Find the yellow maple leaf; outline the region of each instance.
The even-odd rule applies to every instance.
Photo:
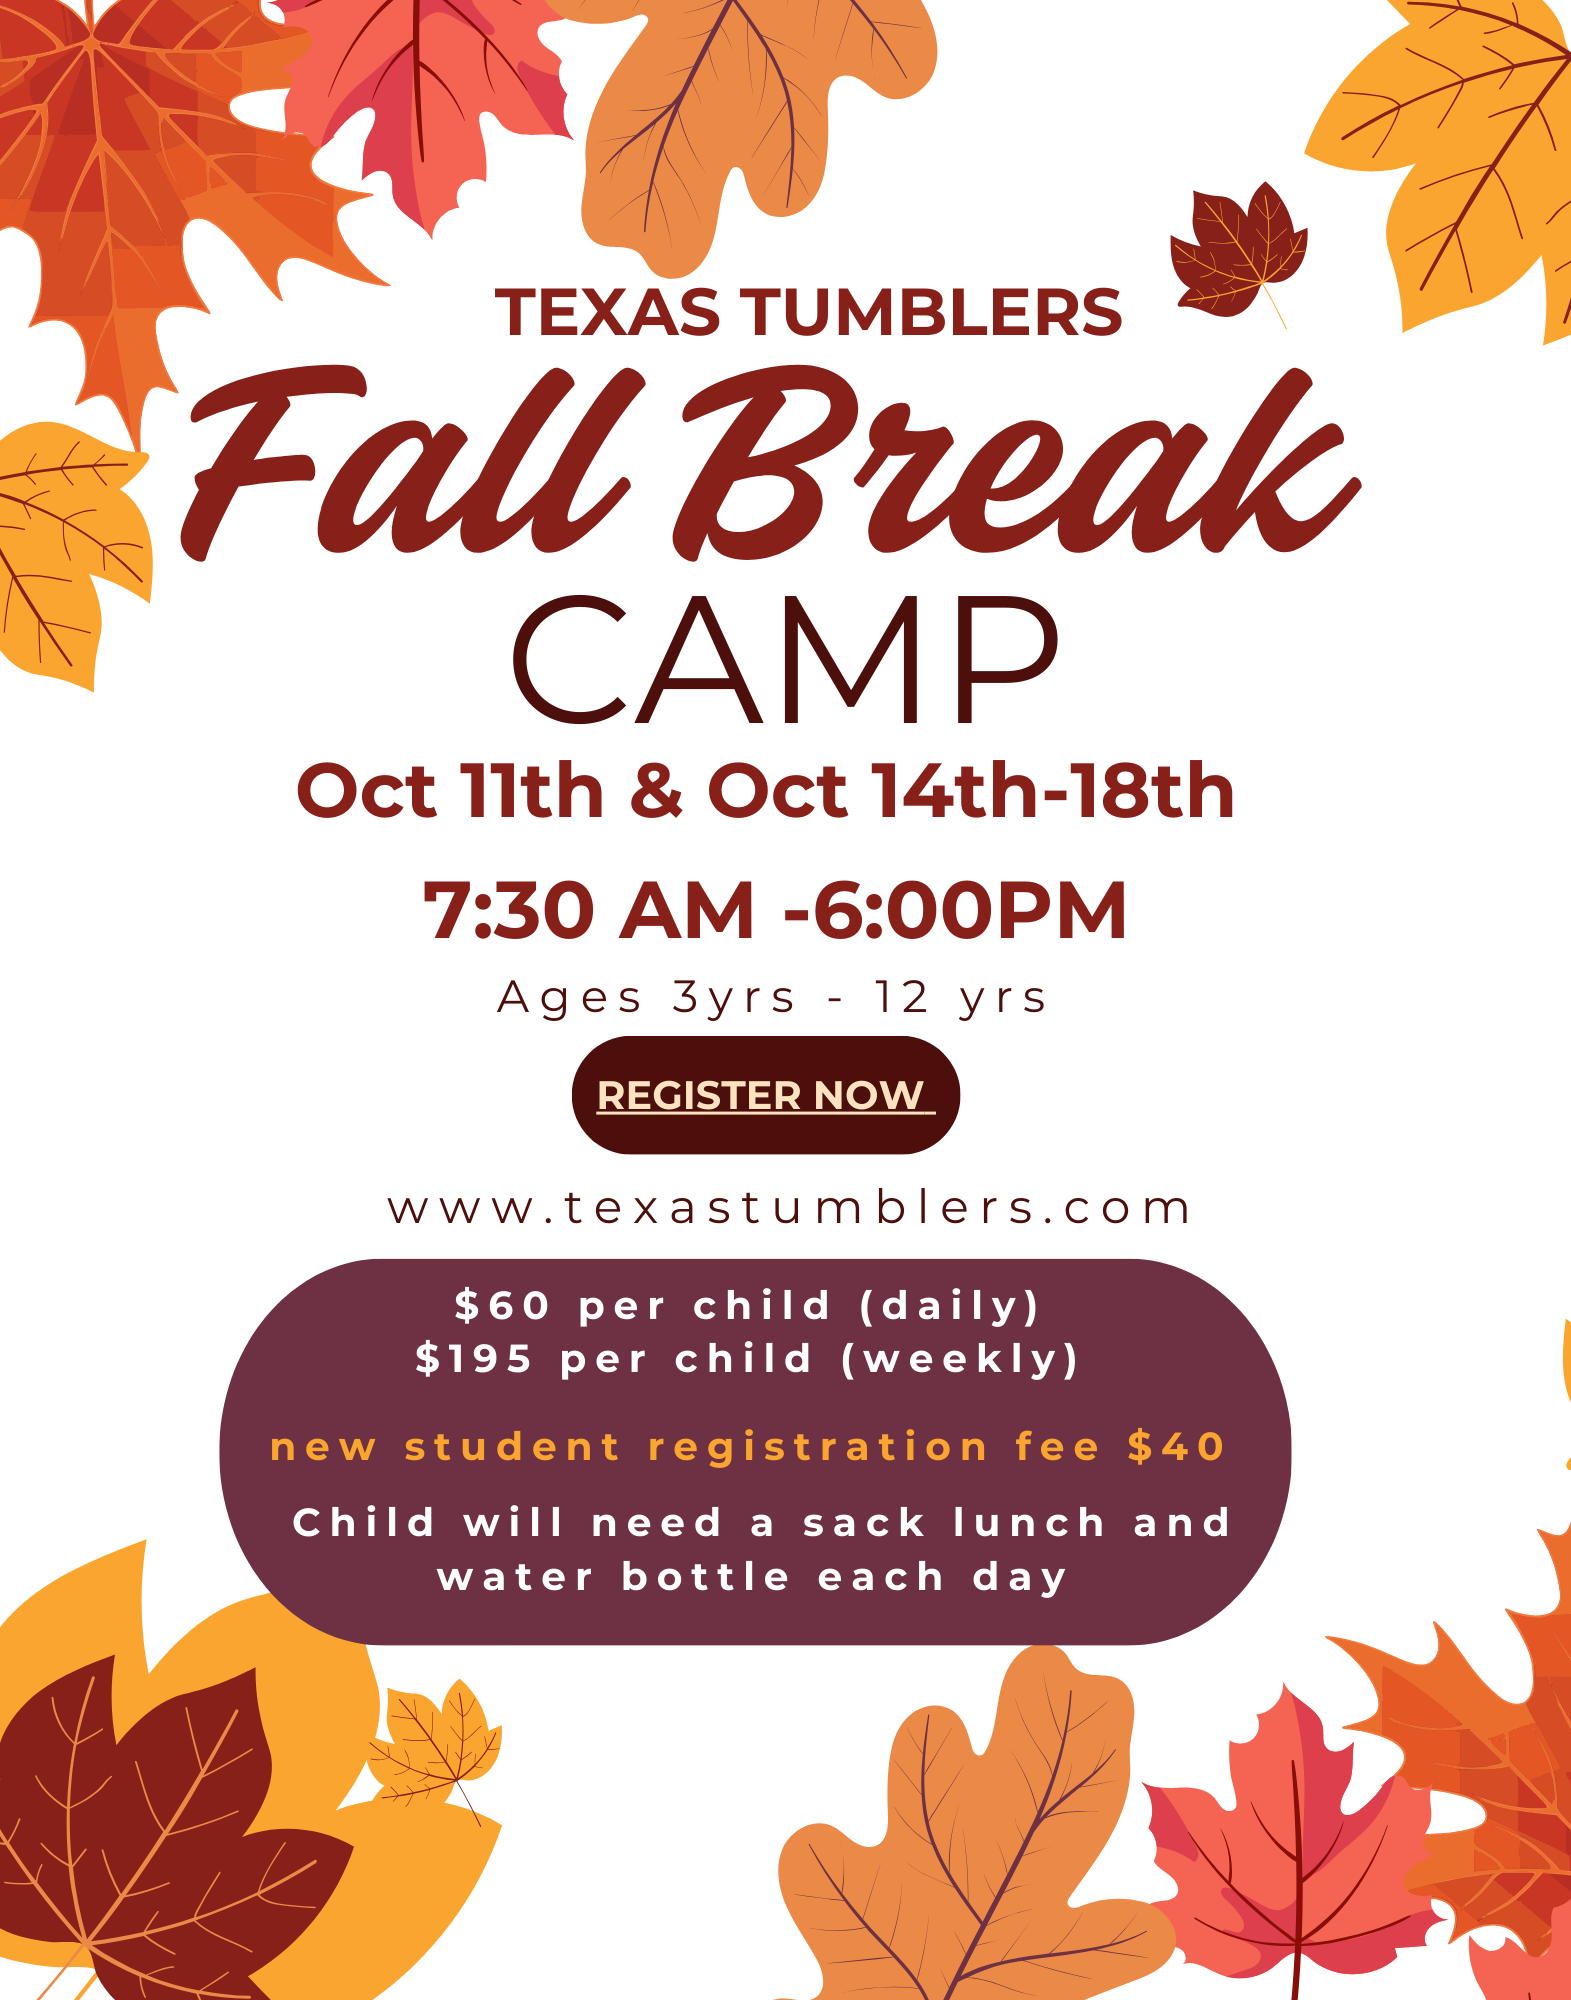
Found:
[[[0,652],[22,669],[92,688],[102,619],[94,578],[116,583],[146,601],[151,595],[152,549],[142,512],[121,490],[147,462],[146,454],[112,447],[71,425],[37,422],[0,439]]]
[[[480,1702],[461,1679],[451,1686],[440,1709],[424,1695],[391,1689],[388,1696],[388,1729],[393,1742],[373,1741],[367,1762],[382,1784],[378,1799],[412,1804],[417,1801],[446,1802],[456,1785],[472,1814],[474,1810],[463,1787],[464,1781],[483,1776],[493,1768],[501,1751],[502,1728],[490,1728]]]
[[[1392,201],[1387,240],[1408,327],[1498,296],[1541,260],[1546,278],[1546,341],[1571,333],[1571,54],[1557,16],[1540,0],[1497,0],[1474,6],[1459,0],[1392,0],[1406,24],[1353,70],[1322,114],[1306,149],[1316,160],[1361,171],[1411,168]]]

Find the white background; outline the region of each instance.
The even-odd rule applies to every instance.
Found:
[[[1196,1271],[1240,1304],[1276,1356],[1295,1418],[1294,1490],[1268,1565],[1228,1613],[1175,1643],[1074,1656],[1134,1688],[1137,1777],[1226,1791],[1226,1748],[1287,1683],[1335,1726],[1369,1712],[1368,1687],[1326,1632],[1426,1658],[1436,1617],[1506,1695],[1525,1693],[1528,1663],[1502,1608],[1547,1609],[1554,1581],[1534,1530],[1565,1525],[1571,1425],[1558,1363],[1568,1290],[1563,1229],[1565,349],[1543,351],[1539,276],[1495,304],[1404,336],[1383,233],[1392,180],[1319,167],[1301,149],[1324,100],[1397,17],[1369,0],[1300,8],[936,4],[939,74],[907,104],[836,86],[826,188],[802,218],[767,221],[733,183],[704,281],[731,301],[739,284],[1117,286],[1126,326],[1114,340],[754,342],[734,303],[720,337],[572,345],[508,339],[495,285],[643,285],[642,265],[581,235],[577,146],[489,132],[491,173],[426,240],[378,185],[344,230],[385,291],[288,266],[280,304],[215,231],[193,227],[186,250],[212,315],[167,314],[161,339],[182,395],[151,398],[137,485],[159,558],[150,608],[108,589],[97,693],[3,672],[5,1521],[0,1606],[125,1540],[147,1536],[149,1652],[254,1584],[221,1508],[215,1434],[229,1368],[260,1316],[313,1271],[359,1257],[425,1253],[1158,1255]],[[910,1708],[947,1701],[985,1738],[1006,1652],[955,1646],[920,1650],[378,1652],[381,1681],[438,1691],[463,1671],[510,1734],[483,1801],[505,1831],[478,1893],[406,1991],[809,1995],[819,1981],[774,1886],[779,1846],[808,1820],[881,1837],[888,1743]],[[961,1123],[924,1162],[618,1161],[578,1133],[565,1085],[581,1053],[625,1022],[494,1012],[504,985],[792,985],[791,1031],[876,1030],[872,980],[921,976],[965,1091]],[[1227,552],[1063,554],[1054,539],[985,559],[936,534],[902,557],[874,556],[853,475],[873,411],[901,400],[972,448],[1009,420],[1048,418],[1077,457],[1125,421],[1200,422],[1219,459],[1272,381],[1296,364],[1316,383],[1287,437],[1336,421],[1349,441],[1299,485],[1303,512],[1356,473],[1365,490],[1331,533],[1289,558],[1245,532]],[[585,543],[547,559],[521,537],[494,554],[323,553],[313,531],[324,479],[372,428],[408,415],[463,424],[477,458],[545,365],[575,372],[574,417],[616,365],[650,377],[597,469],[630,474],[634,492]],[[730,757],[784,771],[1007,756],[1045,785],[1073,759],[1205,762],[1235,782],[1233,822],[896,823],[845,821],[719,823],[700,803],[704,775]],[[676,559],[669,525],[719,425],[683,426],[685,397],[726,372],[778,359],[838,368],[861,398],[859,433],[821,467],[830,499],[810,543],[763,565]],[[831,945],[773,916],[839,874],[885,884],[898,874],[1129,881],[1127,941]],[[566,1230],[559,1196],[870,1188],[1029,1196],[1049,1226],[904,1230]],[[566,755],[608,783],[601,823],[310,821],[294,802],[299,771],[323,758],[369,773]],[[293,416],[274,446],[316,456],[319,485],[242,494],[205,567],[179,554],[178,523],[231,418],[190,425],[195,398],[244,372],[325,360],[360,365],[371,394]],[[1187,232],[1191,189],[1247,195],[1269,177],[1311,236],[1303,272],[1233,323],[1177,311],[1166,237]],[[802,728],[779,726],[779,599],[792,591],[857,664],[907,590],[921,594],[930,723],[901,729],[889,667],[853,717],[811,678]],[[597,934],[572,946],[431,941],[425,877],[522,875],[604,885]],[[604,729],[558,729],[523,705],[508,670],[513,630],[536,603],[577,590],[629,607],[572,685],[631,705]],[[957,592],[1037,596],[1060,622],[1058,663],[1029,688],[982,691],[971,731],[943,724]],[[0,237],[0,429],[72,414],[81,352],[60,325],[29,331],[37,258],[15,231]],[[690,593],[709,591],[769,720],[751,730],[724,698],[672,695],[648,729],[629,719]],[[757,884],[753,943],[616,942],[614,919],[643,875]],[[553,1228],[395,1231],[386,1195],[532,1194]],[[555,29],[575,133],[631,30]],[[1186,1231],[1066,1225],[1067,1198],[1183,1193]],[[1090,1889],[1164,1895],[1138,1790]],[[1441,1926],[1368,1989],[1386,1995],[1474,1991]],[[651,757],[679,767],[693,810],[646,832],[616,803]],[[1043,1015],[961,1025],[939,1006],[959,983],[1046,987]],[[1394,1766],[1395,1752],[1359,1738],[1360,1797]],[[1150,1990],[1211,1989],[1176,1961]],[[81,420],[119,441],[114,410],[94,402]],[[0,1993],[34,1992],[33,1968],[5,1968]],[[352,181],[353,131],[323,158]]]

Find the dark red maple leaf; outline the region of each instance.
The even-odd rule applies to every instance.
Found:
[[[1295,230],[1286,204],[1270,184],[1262,181],[1246,210],[1230,197],[1195,193],[1192,224],[1196,239],[1192,244],[1173,236],[1170,253],[1176,274],[1189,287],[1178,303],[1220,317],[1236,316],[1247,309],[1259,291],[1293,276],[1304,262],[1308,230]]]
[[[0,1929],[53,1944],[75,1941],[114,2000],[263,2000],[250,1975],[299,1937],[328,1900],[350,1858],[351,1846],[324,1834],[297,1830],[247,1831],[267,1793],[272,1767],[251,1673],[163,1702],[115,1740],[111,1697],[113,1660],[105,1659],[60,1678],[23,1704],[0,1742]]]
[[[1352,1773],[1353,1748],[1330,1752],[1319,1716],[1286,1690],[1249,1742],[1230,1746],[1230,1769],[1236,1803],[1230,1811],[1203,1790],[1149,1787],[1158,1865],[1178,1882],[1178,1895],[1163,1904],[1187,1959],[1230,1977],[1253,1977],[1291,1956],[1295,2000],[1305,1956],[1339,1974],[1368,1971],[1392,1962],[1399,1948],[1420,1945],[1437,1920],[1427,1897],[1407,1890],[1405,1875],[1423,1856],[1429,1794],[1393,1777],[1362,1807],[1349,1813],[1342,1804]]]

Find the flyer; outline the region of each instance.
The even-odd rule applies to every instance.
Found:
[[[786,2000],[1213,1996],[1248,1978],[1281,2000],[1538,2000],[1571,1992],[1571,1396],[1568,1381],[1564,544],[1571,305],[1571,25],[1541,0],[1333,0],[1309,9],[833,0],[0,0],[0,702],[4,716],[4,1521],[0,1574],[0,2000],[430,2000],[456,1992]]]

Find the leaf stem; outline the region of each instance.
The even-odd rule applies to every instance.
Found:
[[[67,1970],[71,1969],[75,1961],[83,1948],[79,1943],[77,1949],[72,1954],[62,1965],[42,1990],[36,2000],[44,2000],[44,1996],[48,1994]],[[82,1991],[86,1991],[85,1986]]]
[[[1303,1803],[1299,1798],[1299,1768],[1293,1763],[1293,1873],[1297,1879],[1297,1907],[1293,1912],[1293,2000],[1299,2000],[1299,1979],[1303,1974]]]
[[[1269,286],[1262,279],[1260,288],[1271,304],[1284,330],[1286,330],[1286,323]]]

